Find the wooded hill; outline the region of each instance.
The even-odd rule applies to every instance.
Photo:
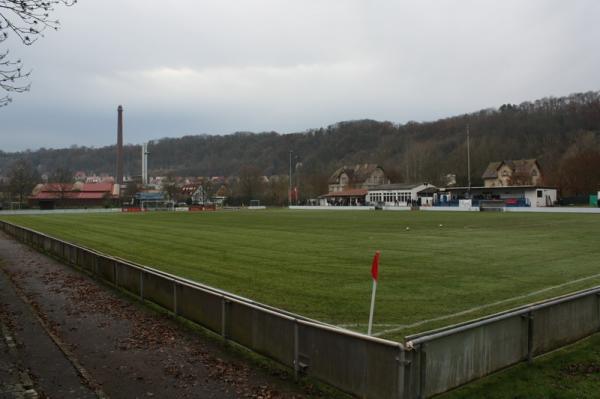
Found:
[[[466,184],[467,172],[466,130],[469,125],[471,141],[472,179],[474,185],[481,183],[481,175],[489,161],[508,159],[537,158],[541,164],[549,185],[559,185],[565,193],[574,194],[592,190],[600,184],[600,92],[596,91],[514,104],[505,104],[496,109],[489,109],[430,122],[410,122],[401,125],[370,120],[340,122],[327,127],[291,134],[240,132],[228,135],[204,135],[162,139],[150,143],[149,169],[151,175],[166,174],[169,170],[180,176],[234,176],[250,166],[264,175],[287,175],[290,149],[298,157],[293,163],[301,162],[300,174],[307,179],[314,179],[315,191],[326,189],[326,178],[339,166],[360,163],[376,163],[381,164],[394,182],[426,181],[441,185],[446,174],[457,174],[458,184]],[[115,162],[115,146],[99,148],[75,147],[64,149],[45,149],[15,153],[0,152],[0,175],[7,175],[12,162],[25,157],[42,173],[49,173],[57,168],[114,174]],[[125,149],[125,169],[127,174],[141,174],[140,146],[129,145]]]

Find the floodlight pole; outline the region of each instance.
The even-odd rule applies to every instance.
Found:
[[[469,196],[470,198],[471,184],[471,170],[470,149],[470,133],[469,124],[467,123],[466,131],[467,135],[467,154],[468,184],[468,190]]]
[[[289,152],[289,180],[288,199],[288,206],[291,206],[292,204],[292,155],[293,151],[291,149]]]
[[[300,179],[299,164],[300,158],[297,154],[294,158],[295,158],[295,163],[294,168],[296,176],[296,183],[294,189],[296,205],[299,205],[299,193]]]

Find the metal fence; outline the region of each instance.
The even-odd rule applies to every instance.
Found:
[[[402,344],[359,334],[312,320],[198,283],[113,257],[25,228],[0,220],[0,229],[22,242],[80,268],[144,300],[149,301],[219,334],[225,339],[235,342],[292,368],[296,375],[306,375],[321,380],[346,392],[364,398],[405,398],[402,390],[404,377],[399,360],[404,358],[404,349]]]
[[[93,213],[118,213],[122,212],[122,208],[77,208],[73,209],[56,209],[50,210],[32,209],[4,210],[0,209],[0,215],[41,215],[64,214],[70,214]]]
[[[600,286],[534,304],[455,326],[406,337],[406,347],[413,350],[420,371],[413,384],[418,389],[413,393],[418,397],[430,397],[507,367],[522,361],[532,361],[534,356],[540,355],[577,341],[600,330]]]
[[[533,357],[579,340],[600,330],[600,287],[586,290],[458,325],[407,337],[404,344],[371,337],[332,326],[278,309],[214,288],[72,244],[1,220],[0,229],[25,243],[82,269],[144,300],[151,301],[175,314],[198,324],[230,340],[292,368],[296,376],[303,375],[313,377],[361,398],[387,398],[406,399],[430,397],[520,362],[532,361]]]

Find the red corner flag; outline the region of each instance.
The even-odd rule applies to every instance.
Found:
[[[378,279],[379,259],[380,255],[380,251],[376,251],[372,263],[371,271],[372,277],[376,282]]]

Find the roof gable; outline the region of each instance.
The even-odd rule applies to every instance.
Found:
[[[527,176],[531,176],[531,173],[535,166],[541,172],[541,168],[536,158],[532,158],[530,159],[508,160],[496,162],[490,162],[487,167],[482,176],[483,179],[496,179],[498,176],[498,170],[504,165],[510,168],[513,174],[523,175]]]
[[[497,177],[497,172],[503,163],[502,161],[500,162],[490,162],[487,167],[482,176],[483,179],[492,179]]]
[[[355,184],[359,183],[363,183],[378,169],[384,170],[378,164],[370,164],[366,163],[364,164],[357,164],[353,167],[344,166],[338,169],[333,173],[329,179],[329,184],[338,184],[340,177],[345,172],[349,178],[351,183]]]

